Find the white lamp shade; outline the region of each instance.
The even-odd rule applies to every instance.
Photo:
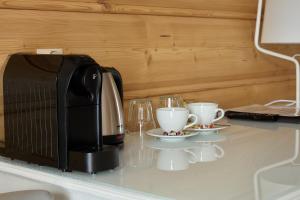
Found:
[[[300,0],[267,0],[265,8],[264,20],[262,30],[262,34],[261,43],[282,43],[287,44],[300,43]]]

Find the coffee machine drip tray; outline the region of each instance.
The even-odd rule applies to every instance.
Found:
[[[116,168],[119,164],[119,159],[118,148],[114,146],[103,145],[102,149],[99,151],[93,151],[90,149],[73,150],[69,151],[69,162],[70,170],[74,170],[83,171],[93,174],[99,171],[101,171]]]

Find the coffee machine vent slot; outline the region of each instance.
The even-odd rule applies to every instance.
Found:
[[[6,116],[5,120],[7,132],[7,139],[6,145],[10,151],[16,151],[50,159],[56,159],[57,153],[57,137],[54,133],[57,127],[56,116],[56,98],[55,85],[51,85],[41,82],[9,82],[6,86],[5,93],[7,108],[5,111]]]

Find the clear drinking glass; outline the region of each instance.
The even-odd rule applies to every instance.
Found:
[[[137,132],[141,135],[143,132],[156,128],[156,126],[153,115],[152,107],[152,103],[150,99],[134,99],[129,101],[128,123],[128,131],[131,132]]]
[[[184,107],[184,105],[183,98],[181,96],[175,95],[171,95],[169,96],[160,96],[159,100],[160,102],[159,101],[159,106],[160,108],[165,107]]]

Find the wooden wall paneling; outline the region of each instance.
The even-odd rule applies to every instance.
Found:
[[[245,19],[254,19],[256,15],[253,7],[257,7],[249,0],[244,0],[240,2],[235,0],[211,1],[203,1],[191,0],[186,2],[182,0],[170,1],[145,1],[147,0],[139,1],[133,0],[135,1],[109,0],[93,0],[89,1],[81,0],[65,0],[61,1],[57,0],[41,0],[37,1],[33,0],[17,0],[13,1],[7,0],[0,0],[0,8],[18,9],[59,11],[70,12],[86,12],[105,13],[120,14],[143,15],[181,16],[196,17],[234,18]]]
[[[35,48],[63,47],[66,53],[82,53],[92,55],[99,63],[109,66],[116,66],[124,76],[125,99],[165,94],[166,90],[178,93],[191,92],[206,89],[210,83],[214,83],[216,87],[226,87],[234,80],[239,81],[243,84],[252,84],[256,81],[246,81],[260,79],[268,83],[268,78],[286,79],[293,72],[284,67],[277,67],[266,58],[256,54],[252,42],[254,22],[249,21],[222,19],[180,18],[145,16],[127,16],[77,13],[68,13],[45,11],[0,10],[0,17],[8,20],[0,22],[3,37],[0,38],[0,43],[6,44],[3,51],[12,53],[17,50],[21,50],[34,52]],[[175,90],[167,90],[168,86]]]
[[[224,108],[254,103],[263,103],[275,98],[294,98],[294,69],[292,64],[281,60],[260,54],[254,49],[253,40],[257,1],[247,0],[213,0],[209,1],[199,0],[168,0],[164,1],[128,0],[38,0],[18,0],[14,1],[0,0],[0,65],[2,65],[9,54],[17,52],[29,52],[34,53],[37,48],[63,48],[66,54],[87,54],[92,56],[96,61],[105,66],[115,66],[123,75],[126,102],[125,109],[126,111],[128,99],[149,97],[156,103],[159,95],[178,94],[187,99],[192,99],[198,101],[216,101]],[[270,46],[283,52],[296,52],[300,48],[287,46]],[[4,125],[0,121],[0,131]],[[4,112],[2,107],[0,114]]]
[[[237,12],[252,13],[256,13],[257,4],[257,0],[238,0],[240,1],[234,0],[209,0],[211,1],[203,0],[164,0],[166,1],[154,0],[150,1],[144,0],[106,0],[105,2],[122,5],[132,5],[141,6],[158,7],[167,8],[165,7],[174,8],[192,9],[201,10],[215,10],[224,11]]]

